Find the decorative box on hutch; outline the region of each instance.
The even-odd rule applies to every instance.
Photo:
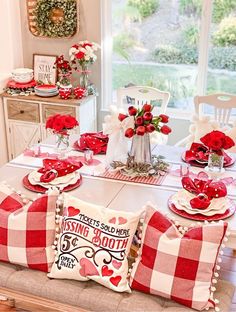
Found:
[[[92,95],[79,100],[75,99],[62,100],[58,96],[54,97],[39,97],[35,95],[23,96],[11,96],[4,92],[1,96],[4,107],[5,123],[7,139],[8,155],[9,161],[24,151],[24,149],[45,139],[49,134],[45,128],[45,123],[48,117],[55,114],[70,114],[75,117],[76,117],[79,122],[79,126],[76,131],[78,134],[86,132],[93,132],[97,131],[97,125],[96,96]]]

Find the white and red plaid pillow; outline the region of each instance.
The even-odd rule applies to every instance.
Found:
[[[23,206],[23,201],[20,196],[15,193],[4,197],[2,188],[0,188],[0,261],[8,262],[43,271],[48,272],[50,269],[55,257],[52,247],[55,236],[55,218],[56,202],[58,197],[58,193],[54,191],[49,192],[47,195],[43,195],[34,201]]]
[[[130,282],[131,288],[148,293],[165,297],[174,300],[179,303],[198,310],[203,310],[207,308],[215,307],[215,301],[213,298],[213,292],[216,288],[211,284],[218,282],[215,278],[219,273],[214,273],[219,250],[227,228],[227,223],[222,222],[197,226],[184,230],[152,207],[148,205],[146,215],[143,226],[142,241],[140,252],[132,270]]]
[[[16,192],[5,184],[4,183],[0,183],[0,209],[17,209],[23,206],[27,201],[25,198],[25,200]]]

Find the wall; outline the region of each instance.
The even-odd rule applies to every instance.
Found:
[[[13,68],[19,67],[23,67],[23,61],[22,46],[20,21],[20,9],[19,11],[20,0],[1,0],[0,3],[0,42],[2,42],[0,53],[0,93],[2,92]],[[4,124],[3,109],[3,105],[0,105],[0,144],[1,148],[0,155],[0,165],[4,164],[7,160],[7,153],[6,138]]]
[[[71,46],[80,40],[88,40],[96,42],[100,44],[101,40],[100,23],[100,0],[78,0],[79,4],[80,26],[79,32],[69,39],[60,39],[42,38],[33,36],[28,29],[26,3],[26,1],[21,1],[20,5],[21,15],[22,38],[23,44],[23,50],[24,66],[28,67],[32,67],[34,53],[43,54],[47,54],[58,55],[65,54],[68,58],[68,51]],[[91,76],[91,80],[95,83],[98,88],[100,94],[100,72],[101,68],[100,57],[99,57],[97,62],[91,66],[92,73]]]

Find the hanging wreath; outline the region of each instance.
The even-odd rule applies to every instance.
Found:
[[[35,7],[34,12],[33,10],[35,27],[37,31],[38,35],[42,36],[51,37],[69,37],[73,35],[76,31],[77,25],[77,5],[76,0],[38,0]]]

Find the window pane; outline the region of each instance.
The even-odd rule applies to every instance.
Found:
[[[112,27],[113,39],[113,66],[112,70],[113,78],[113,87],[114,99],[116,95],[115,90],[118,88],[131,85],[138,85],[151,86],[159,89],[163,91],[169,91],[171,96],[169,107],[184,109],[192,109],[193,97],[195,94],[197,71],[199,33],[201,13],[201,0],[174,0],[170,1],[160,0],[112,0],[112,19],[113,23]]]
[[[208,94],[224,92],[234,94],[236,93],[235,83],[236,79],[236,0],[223,0],[225,1],[214,0],[213,7],[211,29],[211,36],[209,54],[207,88],[207,92]],[[206,107],[205,111],[214,113],[213,111]],[[234,114],[236,114],[236,110],[234,110]]]

